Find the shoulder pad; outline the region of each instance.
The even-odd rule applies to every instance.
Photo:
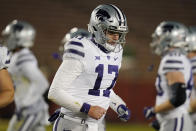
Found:
[[[174,55],[170,56],[172,55],[167,55],[163,58],[161,62],[162,66],[162,70],[165,72],[177,71],[184,70],[184,63],[185,57],[183,55],[175,54],[177,55]]]
[[[36,63],[37,65],[37,61],[36,58],[32,52],[30,50],[26,49],[27,50],[21,50],[23,51],[19,52],[17,60],[16,65],[19,66],[28,62]]]
[[[64,52],[63,59],[67,57],[71,58],[80,59],[81,59],[85,57],[84,46],[83,42],[81,40],[74,38],[72,39],[64,45]]]

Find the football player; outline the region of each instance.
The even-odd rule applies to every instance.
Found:
[[[75,37],[65,44],[64,49],[63,61],[58,70],[54,78],[49,91],[48,98],[54,102],[62,107],[60,113],[60,117],[57,118],[53,127],[53,130],[58,131],[66,130],[79,131],[98,131],[100,124],[103,120],[106,112],[112,101],[114,110],[118,113],[120,118],[124,119],[125,121],[129,119],[130,115],[130,112],[125,103],[114,93],[113,88],[116,82],[121,64],[122,57],[123,47],[125,43],[125,37],[128,31],[128,28],[126,18],[123,12],[119,8],[114,5],[100,5],[94,9],[91,15],[90,22],[88,26],[90,33],[92,33],[92,37],[89,38],[85,37]]]
[[[14,89],[12,81],[10,76],[7,70],[7,68],[10,62],[10,57],[9,53],[10,54],[7,49],[7,48],[0,45],[0,108],[4,107],[11,103],[13,101],[14,97]]]
[[[53,56],[55,59],[62,60],[61,55],[62,57],[61,53],[62,55],[64,51],[64,45],[73,38],[75,37],[80,38],[84,37],[91,38],[92,36],[90,32],[84,29],[75,27],[73,28],[67,33],[66,34],[63,39],[62,38],[61,44],[59,48],[59,53],[54,53]],[[126,105],[124,101],[117,95],[114,95],[116,96],[109,98],[111,99],[110,106],[118,115],[121,120],[123,121],[127,121],[130,117],[130,112],[126,107]],[[53,122],[58,118],[60,113],[60,109],[58,109],[50,116],[49,120],[51,123],[55,123]],[[105,121],[103,118],[103,121],[99,123],[99,131],[104,131],[105,129]],[[121,112],[119,112],[117,111],[118,106],[122,107],[123,105],[124,109],[125,110],[121,110]]]
[[[190,28],[190,32],[188,36],[187,35],[186,40],[188,43],[187,49],[188,55],[187,55],[190,60],[192,66],[192,70],[194,83],[193,86],[194,84],[193,88],[194,87],[191,94],[191,100],[190,104],[189,111],[191,115],[192,121],[193,119],[194,126],[194,130],[196,130],[196,112],[195,114],[196,110],[196,30]]]
[[[155,106],[151,107],[146,107],[144,110],[144,114],[146,119],[150,119],[156,115],[156,118],[160,124],[160,131],[193,131],[193,125],[187,110],[187,103],[189,102],[189,98],[192,87],[192,75],[190,62],[186,56],[185,46],[187,45],[185,39],[188,33],[188,29],[182,24],[177,22],[169,21],[164,21],[159,24],[156,29],[152,36],[153,40],[150,45],[152,48],[154,53],[161,56],[161,61],[159,67],[155,85],[157,90],[156,102]]]
[[[12,53],[11,62],[9,67],[9,71],[13,79],[15,86],[15,100],[16,110],[9,123],[8,129],[6,130],[11,131],[19,130],[22,131],[45,131],[45,123],[47,122],[48,114],[48,106],[44,100],[43,93],[47,90],[48,86],[48,82],[40,70],[38,66],[37,60],[33,53],[29,48],[33,46],[36,32],[33,26],[25,21],[14,20],[8,24],[2,32],[3,40],[8,48]],[[22,123],[18,128],[18,123],[22,122]]]

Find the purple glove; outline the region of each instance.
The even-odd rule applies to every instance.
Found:
[[[154,108],[152,107],[145,107],[144,110],[144,115],[146,119],[149,119],[155,116]]]
[[[129,120],[131,116],[131,111],[124,105],[122,104],[118,106],[117,109],[118,114],[120,119],[123,121],[125,121],[125,122]]]

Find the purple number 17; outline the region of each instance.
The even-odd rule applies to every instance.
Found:
[[[104,65],[102,64],[100,64],[96,67],[95,72],[99,74],[98,75],[96,79],[95,84],[93,89],[89,89],[88,95],[89,93],[89,95],[100,96],[100,87],[104,72]],[[103,96],[108,97],[109,97],[110,93],[110,89],[112,89],[117,79],[118,75],[118,66],[116,65],[108,65],[108,74],[112,74],[113,71],[115,74],[114,79],[112,81],[111,85],[105,90],[103,90]]]

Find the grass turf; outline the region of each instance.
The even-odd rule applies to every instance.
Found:
[[[147,125],[141,124],[134,124],[128,123],[130,124],[118,123],[113,123],[109,122],[111,123],[106,123],[106,131],[155,131]],[[0,119],[0,131],[6,131],[8,124],[8,120],[6,120]],[[52,125],[51,125],[47,127],[46,130],[47,131],[52,131]]]

